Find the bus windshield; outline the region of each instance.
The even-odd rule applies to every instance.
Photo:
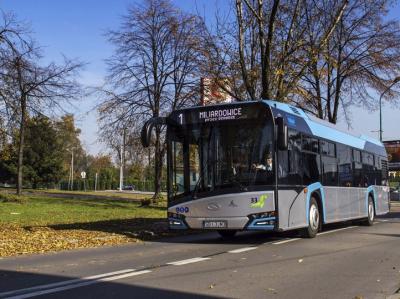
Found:
[[[271,120],[256,120],[241,120],[195,124],[169,128],[169,154],[170,196],[175,197],[181,195],[192,195],[192,197],[201,197],[202,194],[217,191],[237,192],[249,190],[252,186],[261,185],[273,185],[274,181],[273,152],[273,125]]]

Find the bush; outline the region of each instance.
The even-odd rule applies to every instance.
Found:
[[[20,203],[24,203],[27,201],[27,197],[21,195],[6,193],[0,193],[0,201],[3,202],[9,202]]]

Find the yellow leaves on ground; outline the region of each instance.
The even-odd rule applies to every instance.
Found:
[[[40,227],[26,228],[15,225],[9,225],[3,224],[0,228],[0,257],[34,253],[38,253],[51,252],[63,250],[120,244],[131,242],[138,242],[138,239],[119,234],[105,232],[81,230],[77,229],[73,230],[57,230],[47,227]]]

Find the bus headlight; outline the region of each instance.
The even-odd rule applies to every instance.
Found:
[[[275,218],[276,214],[275,211],[271,211],[269,212],[265,212],[253,214],[249,215],[249,218],[253,220],[255,219],[266,218],[273,218],[271,217]]]
[[[185,218],[185,216],[183,215],[170,212],[167,213],[168,217],[168,221],[170,229],[187,229],[187,226],[184,220]]]
[[[274,226],[275,224],[276,217],[274,216],[276,215],[275,211],[269,211],[271,212],[266,212],[253,214],[249,215],[249,223],[248,228],[251,229],[258,229],[258,227],[261,229],[268,227],[269,228]]]

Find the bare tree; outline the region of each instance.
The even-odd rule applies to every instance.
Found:
[[[103,130],[119,130],[124,127],[131,127],[133,132],[144,121],[151,117],[161,116],[195,101],[198,95],[196,91],[199,83],[197,50],[199,43],[200,28],[202,24],[197,17],[183,13],[172,6],[168,0],[148,0],[139,5],[130,6],[120,29],[108,33],[109,41],[116,46],[115,55],[108,60],[109,69],[108,84],[101,91],[104,100],[99,107],[100,116],[99,120]],[[154,200],[158,199],[161,188],[161,172],[166,148],[162,128],[156,128],[154,145],[155,149],[154,157],[155,161],[155,191]]]
[[[17,194],[21,194],[23,183],[23,160],[25,129],[28,118],[30,114],[39,114],[57,110],[65,111],[64,104],[69,101],[78,97],[81,91],[80,86],[75,80],[78,70],[82,67],[81,63],[65,59],[63,65],[57,65],[53,63],[43,66],[38,63],[40,56],[37,49],[32,45],[28,51],[22,52],[15,51],[9,58],[5,60],[3,66],[2,95],[17,118],[19,140],[18,145],[17,186]]]
[[[307,15],[307,5],[313,5],[311,1],[303,0],[289,1],[235,0],[236,19],[229,19],[217,20],[217,29],[215,34],[209,34],[205,44],[209,53],[207,57],[209,62],[207,71],[212,77],[223,78],[229,78],[233,87],[231,96],[240,99],[262,99],[274,98],[283,102],[291,95],[310,63],[308,52],[306,25],[308,18],[315,22],[317,16]],[[347,7],[348,0],[338,1],[333,11],[333,16],[325,27],[320,26],[318,36],[315,40],[315,44],[318,51],[327,43]],[[311,11],[316,15],[321,12]]]
[[[320,118],[325,118],[335,124],[338,119],[339,108],[342,107],[347,121],[350,121],[346,108],[353,104],[362,105],[370,109],[376,108],[377,103],[374,97],[374,93],[381,94],[396,76],[400,75],[400,31],[399,22],[385,20],[383,16],[391,1],[381,0],[366,1],[362,0],[353,0],[349,4],[340,21],[325,46],[318,51],[314,51],[315,45],[313,37],[321,26],[324,26],[331,16],[328,13],[334,5],[334,1],[320,1],[321,7],[313,7],[325,12],[320,18],[319,23],[308,24],[307,28],[310,37],[309,42],[310,48],[308,52],[312,53],[311,62],[299,85],[299,91],[298,104],[313,113]],[[393,89],[387,98],[392,98],[395,93],[399,94],[399,89]]]
[[[28,26],[18,21],[14,14],[1,11],[0,14],[0,115],[4,134],[8,134],[10,129],[14,127],[16,118],[14,106],[12,103],[12,98],[8,96],[7,83],[7,75],[8,71],[7,64],[9,64],[10,58],[20,54],[21,53],[27,53],[31,51],[33,44],[29,34],[30,34]]]

